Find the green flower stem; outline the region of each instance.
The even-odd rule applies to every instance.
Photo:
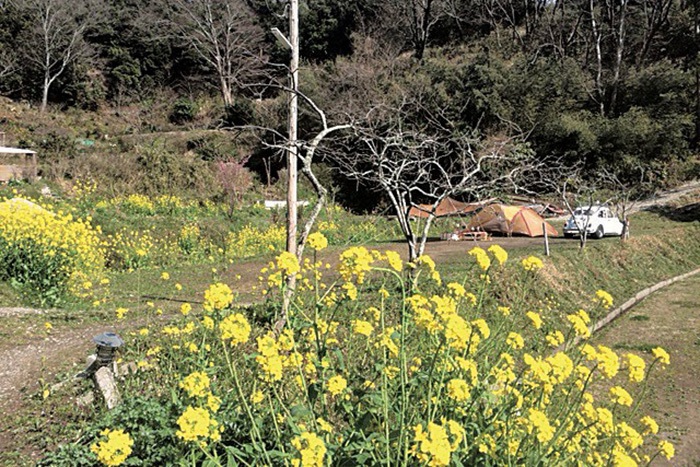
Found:
[[[227,363],[227,365],[234,380],[239,397],[251,422],[253,434],[256,435],[262,444],[262,449],[268,464],[272,465],[263,441],[262,436],[259,431],[251,410],[242,389],[236,368],[232,364],[227,346],[224,344],[224,353]],[[256,450],[259,449],[254,437],[252,437],[253,443]]]

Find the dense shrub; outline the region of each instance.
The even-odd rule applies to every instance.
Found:
[[[192,122],[195,118],[198,111],[198,107],[196,103],[186,98],[181,98],[176,100],[169,116],[169,119],[172,123],[180,125],[185,123]]]

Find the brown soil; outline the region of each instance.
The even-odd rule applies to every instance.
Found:
[[[637,352],[659,346],[667,350],[671,357],[671,364],[663,372],[655,368],[649,382],[650,386],[647,398],[643,405],[643,412],[651,415],[661,426],[660,435],[674,444],[676,448],[676,455],[670,462],[658,457],[653,465],[695,466],[700,465],[700,293],[700,275],[696,275],[654,294],[602,332],[595,341],[620,349],[630,349]]]

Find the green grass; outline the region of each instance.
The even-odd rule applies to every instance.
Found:
[[[645,315],[635,315],[628,318],[632,321],[647,321],[651,318],[649,316]]]

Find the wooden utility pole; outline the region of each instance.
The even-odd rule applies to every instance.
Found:
[[[298,29],[299,25],[298,8],[298,0],[290,0],[289,33],[292,52],[290,67],[290,75],[289,120],[289,143],[287,159],[288,184],[287,189],[287,252],[297,255],[297,163],[298,153],[297,136],[298,102],[297,96],[298,88],[299,44],[299,38]]]

